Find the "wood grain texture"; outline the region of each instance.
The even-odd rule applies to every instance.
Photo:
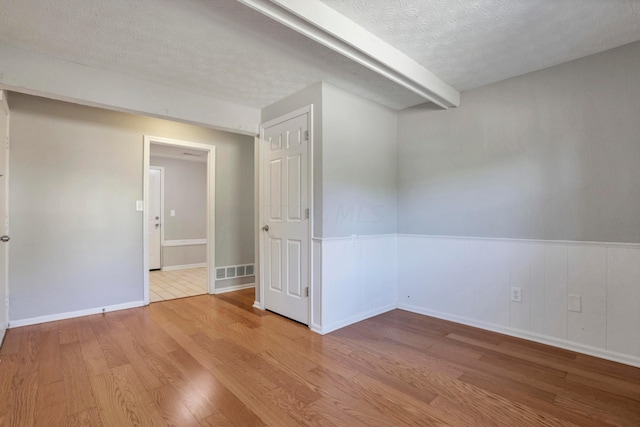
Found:
[[[205,295],[155,303],[147,307],[8,330],[0,355],[0,426],[368,426],[640,426],[640,369],[412,313],[395,310],[321,337],[305,327],[275,314],[253,309],[253,289],[213,296]]]

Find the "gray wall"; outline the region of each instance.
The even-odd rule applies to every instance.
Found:
[[[207,163],[153,156],[153,145],[151,149],[152,155],[150,162],[152,166],[160,166],[164,168],[164,209],[163,216],[165,240],[194,239],[206,239],[206,201],[207,195],[206,191]],[[171,210],[175,210],[175,217],[170,215]]]
[[[263,110],[261,121],[265,122],[310,104],[314,106],[314,237],[340,237],[355,234],[377,234],[396,233],[396,212],[397,174],[396,150],[397,114],[393,111],[353,94],[326,83],[319,83],[303,90]]]
[[[399,119],[399,208],[398,229],[399,233],[612,242],[640,242],[640,42],[596,55],[463,93],[461,108],[447,111],[414,108],[401,113]]]
[[[216,261],[218,265],[253,263],[253,138],[159,119],[136,116],[12,93],[10,98],[11,118],[10,210],[12,237],[9,270],[11,319],[16,320],[138,301],[143,298],[142,214],[135,211],[135,200],[142,199],[143,134],[215,144],[217,148],[216,191]]]
[[[163,157],[154,156],[154,148],[152,144],[151,149],[151,165],[164,167],[164,209],[162,221],[163,223],[165,240],[206,239],[207,235],[206,231],[207,163]],[[162,247],[162,267],[206,263],[206,245],[193,245],[189,246]],[[171,210],[175,210],[175,217],[170,215]]]
[[[328,84],[323,84],[323,149],[322,153],[323,219],[323,237],[342,237],[354,234],[361,235],[387,234],[396,232],[397,184],[397,147],[396,143],[397,123],[397,116],[396,112]]]

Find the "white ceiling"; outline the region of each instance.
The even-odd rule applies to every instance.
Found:
[[[401,109],[424,102],[421,97],[329,49],[233,0],[0,0],[0,42],[89,66],[113,71],[152,82],[255,108],[261,108],[318,81],[326,81],[392,108]],[[326,4],[409,56],[459,90],[466,90],[625,44],[640,39],[640,1],[626,0],[321,0]]]

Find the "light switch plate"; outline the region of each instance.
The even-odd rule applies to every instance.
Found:
[[[170,215],[171,217],[175,217],[175,210],[170,210]]]
[[[568,297],[568,310],[572,312],[581,312],[581,298],[579,295],[575,295],[569,294]]]
[[[142,212],[144,209],[144,201],[142,200],[136,200],[136,211]]]

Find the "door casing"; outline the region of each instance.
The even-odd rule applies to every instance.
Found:
[[[162,249],[164,241],[164,192],[164,167],[156,166],[150,166],[150,170],[155,170],[159,171],[160,177],[160,190],[158,195],[159,199],[159,207],[160,211],[159,216],[160,225],[159,252],[159,256],[160,268],[162,268]],[[151,253],[151,247],[150,250]]]
[[[143,221],[143,275],[144,291],[143,296],[145,305],[149,305],[149,250],[148,233],[149,199],[148,195],[149,187],[150,152],[151,144],[156,144],[195,149],[207,152],[207,270],[207,286],[209,294],[213,294],[215,290],[215,239],[215,169],[216,149],[215,145],[206,144],[153,136],[144,135],[143,142],[143,198],[144,202]]]

